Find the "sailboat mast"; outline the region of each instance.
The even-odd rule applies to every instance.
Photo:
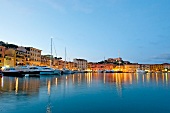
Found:
[[[50,68],[52,65],[52,36],[51,38],[51,51],[50,64]]]
[[[65,57],[64,68],[66,68],[66,46],[65,49]]]

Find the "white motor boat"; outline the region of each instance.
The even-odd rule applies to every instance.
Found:
[[[4,76],[8,76],[19,77],[23,77],[24,75],[20,72],[22,71],[19,71],[12,67],[8,68],[4,68],[2,71],[2,75]]]
[[[60,75],[61,73],[61,71],[57,69],[55,69],[48,67],[39,67],[40,71],[40,75]]]
[[[139,69],[138,70],[137,68],[136,73],[147,73],[147,71]]]
[[[37,74],[40,75],[60,75],[61,73],[61,71],[56,69],[51,68],[46,66],[24,66],[20,67],[15,68],[23,73],[22,74],[28,75],[26,74],[33,75]]]
[[[61,73],[64,74],[73,74],[74,72],[68,69],[64,68],[63,69]]]
[[[106,70],[105,73],[114,73],[114,70]]]

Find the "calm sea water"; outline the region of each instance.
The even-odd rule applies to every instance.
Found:
[[[44,113],[81,113],[170,113],[170,74],[166,73],[149,73],[145,75],[132,73],[106,74],[89,73],[85,74],[80,74],[57,76],[42,76],[39,78],[33,78],[26,77],[22,78],[14,77],[0,77],[0,113],[37,113],[35,112]]]

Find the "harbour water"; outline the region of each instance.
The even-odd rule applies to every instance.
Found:
[[[127,73],[90,73],[84,74],[79,74],[56,76],[42,76],[37,78],[35,77],[25,77],[21,78],[15,77],[0,77],[0,113],[37,113],[35,112],[44,113],[106,113],[170,113],[170,73],[149,73],[145,74]]]

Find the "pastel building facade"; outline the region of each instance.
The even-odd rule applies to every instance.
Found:
[[[125,72],[136,72],[136,70],[140,67],[139,64],[135,64],[137,63],[133,64],[125,64],[123,68],[122,66],[122,71]]]
[[[116,66],[115,64],[110,64],[112,63],[105,64],[95,63],[89,62],[88,65],[88,70],[94,72],[96,72],[106,70],[114,70]]]
[[[53,62],[52,64],[53,60],[50,58],[53,56],[49,55],[41,55],[41,66],[53,66]]]
[[[73,59],[73,62],[77,65],[77,69],[80,70],[87,70],[87,66],[88,66],[87,60],[83,59]]]
[[[4,66],[11,67],[15,67],[16,65],[16,50],[12,48],[8,48],[10,49],[5,50],[4,62]]]
[[[0,67],[4,66],[4,61],[5,51],[5,47],[4,46],[0,46]]]
[[[66,62],[66,68],[70,70],[78,70],[77,65],[77,63],[72,62],[68,61],[70,62]]]
[[[26,65],[27,64],[26,59],[27,54],[26,51],[25,47],[21,47],[23,46],[19,47],[18,47],[16,51],[16,65]]]
[[[164,69],[164,65],[162,64],[151,64],[150,67],[150,71],[152,72],[163,71]]]
[[[41,64],[41,52],[42,50],[36,48],[30,47],[25,47],[27,55],[26,57],[28,61],[29,65],[36,65],[40,66]]]

